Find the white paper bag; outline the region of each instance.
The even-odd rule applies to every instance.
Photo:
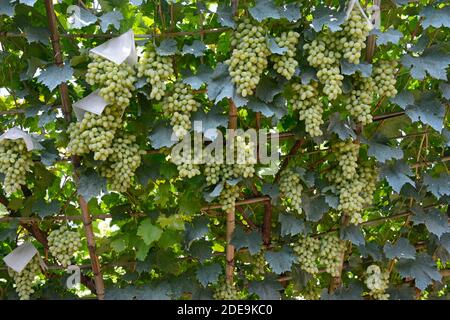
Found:
[[[39,253],[32,243],[28,242],[24,242],[5,257],[3,259],[6,265],[15,271],[19,273],[23,270],[36,254],[39,256],[39,260],[42,268],[46,270],[46,266],[43,260],[40,258]]]
[[[23,139],[26,145],[28,151],[36,150],[38,149],[42,149],[42,147],[32,136],[18,128],[19,127],[13,127],[6,132],[0,136],[0,141],[7,139],[12,140]]]
[[[102,44],[90,50],[90,51],[103,57],[119,65],[123,63],[124,61],[131,65],[135,65],[137,62],[137,56],[133,31],[131,29],[117,38],[113,38]]]
[[[98,95],[99,90],[96,90],[86,97],[80,100],[73,104],[73,108],[77,118],[79,122],[82,120],[86,111],[99,115],[100,115],[108,104],[102,97]]]

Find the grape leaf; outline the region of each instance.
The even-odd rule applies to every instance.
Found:
[[[450,27],[450,7],[448,6],[441,9],[436,9],[431,6],[425,6],[421,11],[419,15],[426,18],[422,22],[422,27],[425,29],[431,26],[436,28],[445,27]]]
[[[212,247],[212,243],[203,239],[199,239],[201,240],[194,241],[191,245],[189,249],[189,251],[193,257],[197,258],[199,261],[201,263],[213,257]]]
[[[87,202],[91,199],[100,195],[107,192],[106,183],[106,178],[99,175],[93,170],[89,169],[89,170],[82,172],[80,176],[78,188],[78,194],[82,196]]]
[[[228,66],[223,63],[218,63],[211,77],[207,82],[208,86],[207,88],[207,92],[209,100],[214,101],[217,103],[221,101],[222,99],[227,98],[233,98],[234,92],[234,87],[231,81],[231,78],[228,71]]]
[[[376,35],[377,37],[377,44],[380,45],[384,45],[390,43],[394,44],[398,44],[400,39],[403,37],[403,33],[398,30],[394,29],[390,28],[392,29],[385,30],[383,33],[381,30],[377,29],[373,29],[370,34],[372,35]]]
[[[279,186],[276,184],[274,184],[264,183],[262,187],[262,194],[270,196],[272,205],[273,204],[275,204],[278,202],[280,195]]]
[[[37,213],[41,218],[44,218],[48,216],[57,215],[60,211],[61,207],[61,203],[57,200],[53,200],[49,203],[42,199],[38,199],[37,201],[33,203],[32,208],[33,212]]]
[[[122,288],[118,287],[112,287],[107,291],[105,293],[105,300],[170,300],[170,285],[162,283],[157,285],[153,284],[142,287],[132,286],[127,286]]]
[[[88,26],[97,22],[98,18],[98,17],[90,12],[90,11],[78,6],[72,6],[67,9],[67,13],[72,13],[72,14],[69,18],[69,25],[71,29],[80,29],[84,27]]]
[[[407,238],[399,238],[396,242],[392,244],[390,243],[386,243],[383,249],[385,254],[386,258],[391,259],[397,258],[404,259],[415,259],[416,253],[415,246],[411,245]]]
[[[130,0],[130,3],[135,6],[140,6],[142,4],[143,0]]]
[[[284,18],[291,22],[294,22],[300,19],[301,17],[300,9],[297,4],[293,3],[288,3],[290,4],[285,4],[278,8],[279,12],[280,18]]]
[[[229,6],[223,3],[221,3],[217,8],[217,12],[218,20],[221,25],[225,27],[228,27],[235,28],[235,23],[233,17],[232,8]]]
[[[219,108],[215,107],[207,113],[202,110],[195,112],[192,117],[193,128],[195,132],[200,132],[205,134],[205,138],[212,140],[212,141],[216,139],[218,134],[218,128],[222,127],[226,128],[228,123],[228,118],[226,115],[222,114]]]
[[[398,105],[399,106],[403,109],[405,110],[408,105],[413,105],[414,103],[414,96],[412,92],[407,90],[404,90],[402,91],[394,97],[390,99],[391,102]]]
[[[446,173],[442,173],[438,178],[434,178],[427,174],[424,175],[423,181],[425,186],[427,186],[428,191],[429,191],[438,199],[446,195],[450,195],[450,182],[449,175]]]
[[[414,300],[415,294],[416,294],[415,289],[408,284],[402,284],[401,286],[392,288],[388,288],[386,292],[390,295],[389,298],[391,300]]]
[[[219,276],[222,272],[222,267],[217,263],[213,263],[213,264],[201,266],[196,272],[197,278],[201,284],[205,287],[209,284],[214,284],[218,282]]]
[[[334,32],[341,30],[341,25],[345,20],[345,15],[346,15],[345,11],[340,11],[338,12],[327,7],[322,6],[317,8],[314,12],[314,18],[312,22],[312,27],[316,32],[320,32],[324,26],[328,26],[331,31]]]
[[[48,45],[49,43],[50,34],[48,30],[44,28],[30,28],[28,27],[23,30],[27,34],[26,38],[29,44],[30,43],[37,43],[39,42],[45,45]]]
[[[401,276],[406,277],[410,277],[415,279],[415,284],[418,289],[422,290],[426,289],[428,285],[432,283],[432,279],[433,280],[440,282],[442,277],[435,265],[435,263],[432,259],[428,254],[419,254],[415,260],[405,259],[400,259],[396,266],[397,269]]]
[[[185,54],[191,54],[195,56],[195,57],[199,57],[204,56],[204,52],[207,48],[205,44],[202,41],[198,40],[194,40],[192,44],[190,45],[186,44],[183,46],[182,53]]]
[[[260,281],[253,281],[249,283],[248,289],[250,293],[255,294],[262,300],[280,300],[281,296],[279,291],[283,289],[281,285],[276,279],[265,277],[265,279]]]
[[[28,6],[33,7],[37,0],[19,0],[18,2],[22,4],[24,4]]]
[[[275,5],[273,1],[274,0],[256,0],[256,5],[251,8],[248,10],[252,16],[254,18],[259,22],[263,21],[264,19],[271,18],[278,19],[280,18],[280,14],[279,10]]]
[[[266,39],[267,45],[269,49],[272,54],[282,55],[288,51],[289,50],[285,47],[279,47],[274,38],[270,36],[269,35]]]
[[[103,32],[107,31],[109,26],[112,25],[116,30],[120,30],[120,23],[123,18],[124,18],[121,12],[117,11],[110,11],[100,16],[100,25]]]
[[[199,239],[203,237],[207,234],[209,230],[208,226],[209,222],[208,218],[204,217],[197,217],[192,221],[193,222],[186,225],[185,238],[186,243],[188,248],[189,248],[193,241]]]
[[[204,197],[207,202],[211,202],[212,201],[220,195],[224,187],[224,183],[223,182],[219,182],[210,193],[206,193],[205,192]]]
[[[5,241],[13,241],[15,242],[17,236],[17,232],[18,224],[16,221],[10,221],[12,222],[8,222],[8,224],[6,228],[0,231],[0,241],[4,242]]]
[[[450,233],[446,233],[442,235],[441,236],[439,241],[441,246],[449,253],[450,253]]]
[[[307,221],[311,221],[315,222],[319,221],[322,217],[324,213],[328,212],[329,208],[329,207],[325,199],[326,198],[322,196],[316,197],[312,197],[312,198],[305,194],[302,197],[302,207],[306,214]]]
[[[189,85],[194,89],[196,90],[200,89],[203,84],[208,83],[211,77],[212,72],[213,72],[211,68],[209,66],[201,64],[199,67],[196,74],[194,75],[183,78],[183,83],[185,83]]]
[[[367,140],[363,138],[360,140],[364,143],[368,145],[368,156],[375,157],[379,162],[384,163],[388,160],[395,159],[399,160],[403,158],[403,150],[399,148],[392,147],[388,145],[389,140],[381,135],[377,135],[370,140]]]
[[[269,105],[262,101],[256,98],[252,97],[249,100],[248,104],[247,102],[247,107],[255,112],[259,112],[266,117],[270,117],[274,115],[274,112]]]
[[[306,227],[304,221],[297,218],[291,215],[285,214],[280,214],[278,218],[279,223],[280,221],[281,227],[281,236],[291,235],[294,236],[298,234],[305,234],[306,232]]]
[[[380,176],[386,179],[389,184],[395,192],[399,193],[403,185],[407,183],[414,185],[414,182],[407,176],[413,175],[412,171],[406,163],[402,160],[396,160],[382,166],[380,173]]]
[[[156,49],[157,54],[161,56],[168,56],[176,54],[178,52],[176,40],[172,39],[164,39]]]
[[[442,131],[445,112],[445,109],[442,103],[438,100],[433,92],[423,92],[420,96],[415,102],[414,104],[407,107],[405,112],[408,117],[414,122],[420,121],[425,124],[429,125],[437,131],[439,132]]]
[[[448,217],[437,209],[434,208],[425,212],[421,207],[415,207],[411,210],[415,213],[411,217],[411,221],[415,224],[424,224],[430,232],[434,234],[439,237],[443,234],[450,232],[450,227],[448,223]]]
[[[450,85],[448,83],[442,82],[439,84],[439,88],[441,92],[443,97],[448,100],[450,100]]]
[[[323,289],[323,291],[321,295],[321,300],[363,300],[362,296],[364,289],[361,283],[357,282],[353,282],[348,286],[346,287],[342,286],[336,289],[333,293],[329,293],[327,288]]]
[[[126,238],[118,238],[113,240],[112,240],[110,244],[111,248],[114,251],[118,253],[120,253],[124,251],[127,248],[128,244]]]
[[[280,81],[274,81],[269,78],[270,77],[264,76],[261,80],[256,88],[256,92],[255,95],[261,100],[267,103],[269,103],[273,101],[275,96],[282,92],[283,89],[282,84]]]
[[[174,145],[178,140],[174,134],[172,128],[167,125],[163,124],[165,123],[160,123],[153,129],[151,134],[149,136],[150,141],[151,139],[151,144],[155,149],[159,149],[163,147],[170,147]]]
[[[6,15],[13,18],[14,14],[15,5],[11,4],[10,1],[11,0],[0,0],[0,15]]]
[[[60,159],[58,150],[55,148],[54,140],[50,140],[45,140],[40,143],[43,147],[43,149],[41,152],[41,163],[45,165],[46,166],[50,166],[54,164],[56,160]]]
[[[52,92],[58,85],[71,79],[73,75],[73,70],[69,63],[67,63],[61,68],[55,65],[52,65],[46,69],[42,71],[38,78],[38,82],[43,84]]]
[[[291,269],[293,263],[295,262],[296,258],[291,248],[287,247],[288,246],[284,246],[281,250],[277,252],[271,251],[267,251],[264,256],[270,267],[276,274],[280,274],[287,271]]]
[[[330,132],[336,133],[341,140],[345,140],[349,138],[353,138],[354,139],[356,138],[356,134],[354,131],[354,125],[350,119],[346,118],[345,120],[341,120],[339,112],[335,112],[330,116],[330,120],[329,125],[327,130]]]
[[[301,69],[300,73],[301,83],[305,85],[310,83],[312,79],[313,80],[318,80],[316,74],[316,70],[310,67],[305,67]]]
[[[231,244],[235,246],[235,249],[238,250],[242,248],[247,247],[249,251],[252,255],[259,253],[261,249],[262,243],[262,239],[261,235],[257,230],[247,233],[239,226],[237,226],[233,235],[231,242]]]
[[[162,229],[157,226],[153,225],[151,220],[152,219],[148,218],[141,222],[137,230],[137,235],[140,236],[145,243],[148,246],[152,244],[153,242],[158,241],[162,234]]]
[[[341,73],[345,75],[350,75],[354,74],[358,71],[364,77],[370,77],[372,73],[372,65],[368,63],[364,62],[362,62],[358,64],[349,63],[349,62],[345,60],[341,60]]]
[[[383,258],[382,250],[380,246],[377,243],[373,242],[369,242],[362,246],[358,246],[358,248],[361,254],[364,258],[366,258],[370,255],[375,261],[381,261]]]
[[[450,55],[446,53],[442,50],[436,46],[432,46],[432,47],[425,49],[421,56],[417,57],[414,57],[410,55],[404,55],[401,59],[402,64],[406,67],[411,69],[411,75],[414,79],[421,80],[425,79],[427,72],[431,77],[442,80],[447,80],[447,76],[446,69],[450,62]]]
[[[364,245],[365,241],[364,236],[360,227],[355,225],[350,225],[341,229],[340,234],[340,238],[343,240],[348,240],[352,242],[353,244],[358,246],[360,245]]]

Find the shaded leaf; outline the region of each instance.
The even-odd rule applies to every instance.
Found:
[[[222,3],[217,7],[217,12],[218,20],[221,25],[225,27],[229,27],[233,28],[235,27],[235,23],[233,17],[232,10],[231,6],[229,6],[223,3]]]
[[[183,79],[183,83],[190,85],[193,89],[197,90],[200,89],[203,84],[208,83],[211,77],[212,72],[213,72],[211,68],[208,66],[204,65],[200,65],[195,75],[189,76]]]
[[[90,169],[81,173],[79,181],[78,190],[78,194],[82,196],[87,202],[91,199],[100,195],[107,192],[106,183],[106,179],[98,174]]]
[[[148,218],[141,222],[137,230],[137,235],[141,237],[145,243],[146,245],[150,245],[161,237],[163,230],[157,226],[153,225],[151,220],[152,219]]]
[[[255,95],[264,102],[269,103],[273,101],[275,96],[280,93],[281,93],[283,89],[282,84],[280,81],[277,82],[273,80],[268,77],[262,77],[262,78],[257,87]]]
[[[356,138],[356,134],[353,129],[354,126],[350,119],[346,118],[345,120],[341,120],[339,112],[336,112],[330,116],[330,122],[328,127],[328,131],[331,132],[336,133],[341,140],[345,140],[349,138],[353,138],[354,139]]]
[[[49,67],[43,71],[41,73],[38,77],[38,82],[44,84],[52,92],[58,85],[71,79],[73,75],[73,70],[70,64],[66,63],[63,68],[53,65]]]
[[[57,215],[60,211],[61,207],[61,203],[57,200],[53,200],[49,203],[42,199],[38,199],[37,201],[33,203],[32,208],[32,210],[42,218],[49,216]]]
[[[331,9],[327,7],[319,6],[314,12],[314,18],[312,22],[312,26],[317,33],[322,30],[323,26],[327,26],[333,32],[341,30],[340,26],[345,20],[345,11],[338,12]]]
[[[193,257],[197,258],[201,263],[213,257],[212,244],[212,243],[203,239],[199,239],[201,240],[194,241],[191,245],[189,249],[189,251]]]
[[[391,259],[397,258],[404,259],[415,259],[416,253],[415,246],[411,245],[407,238],[399,238],[396,242],[392,244],[390,243],[386,243],[383,249],[385,254],[386,258]]]
[[[403,90],[394,97],[390,99],[391,102],[398,105],[399,106],[403,109],[405,110],[408,105],[410,105],[414,104],[414,96],[411,91],[405,90]]]
[[[414,104],[407,107],[405,112],[408,116],[413,122],[421,121],[422,123],[430,125],[434,129],[439,132],[442,131],[445,112],[445,109],[442,103],[438,100],[433,92],[424,92],[420,97]]]
[[[284,236],[289,235],[294,236],[298,234],[304,234],[306,233],[306,229],[304,221],[297,218],[291,215],[285,214],[280,214],[278,218],[279,223],[280,221],[281,227],[281,236]]]
[[[419,254],[415,260],[400,259],[396,266],[397,269],[401,276],[406,277],[410,277],[415,279],[415,284],[418,289],[423,290],[427,288],[427,286],[431,284],[433,280],[437,281],[441,281],[442,277],[436,267],[435,263],[429,255],[425,254]]]
[[[399,160],[403,158],[403,150],[399,148],[389,146],[388,144],[389,140],[381,135],[377,135],[370,140],[362,139],[362,142],[368,145],[368,156],[375,157],[379,162],[384,163],[388,160],[395,159]]]
[[[306,214],[306,219],[309,221],[317,222],[318,221],[322,218],[323,214],[329,211],[329,207],[325,199],[325,197],[321,196],[312,198],[305,194],[305,195],[302,196],[302,207]]]
[[[49,40],[50,34],[48,30],[49,29],[41,28],[28,28],[28,27],[24,29],[24,30],[27,36],[26,37],[28,43],[37,43],[39,42],[45,45],[49,45]]]
[[[204,52],[207,48],[205,44],[202,41],[198,40],[194,40],[192,44],[190,45],[186,44],[183,46],[182,53],[185,54],[191,54],[195,56],[196,57],[200,57],[204,55]]]
[[[363,300],[362,296],[364,289],[363,285],[362,284],[358,282],[354,282],[349,285],[350,286],[344,287],[342,286],[338,288],[332,293],[330,294],[326,288],[323,291],[321,295],[321,300]]]
[[[218,128],[220,127],[227,128],[228,122],[228,117],[221,112],[223,111],[216,107],[206,113],[202,110],[195,112],[192,116],[193,128],[195,132],[199,132],[203,133],[206,138],[211,140],[215,140],[218,134]]]
[[[197,278],[201,284],[205,287],[209,284],[216,284],[222,271],[222,267],[217,263],[213,263],[215,264],[205,265],[200,267],[196,272]]]
[[[349,62],[345,60],[341,60],[341,73],[345,75],[352,75],[358,72],[364,77],[370,77],[372,73],[372,65],[368,63],[364,62],[362,62],[358,64],[354,64]]]
[[[442,80],[447,80],[447,76],[446,69],[450,62],[450,55],[449,55],[435,46],[425,49],[422,55],[418,57],[414,57],[410,55],[405,55],[401,58],[402,64],[406,67],[411,68],[411,75],[414,79],[423,80],[426,76],[427,72],[431,77]]]
[[[176,54],[178,52],[176,40],[172,39],[166,39],[162,41],[158,47],[156,47],[156,51],[158,55],[163,56],[168,56]]]
[[[270,36],[266,38],[267,42],[267,45],[269,49],[272,54],[282,55],[288,51],[289,50],[285,47],[279,47],[274,38]]]
[[[394,44],[398,44],[400,39],[404,36],[403,35],[399,30],[393,29],[392,28],[382,32],[378,29],[373,29],[370,34],[378,36],[377,37],[377,41],[376,41],[378,45],[384,45],[390,43]]]
[[[203,237],[207,234],[209,230],[208,226],[209,222],[208,218],[204,217],[197,217],[192,221],[193,222],[186,225],[185,238],[186,244],[187,242],[187,247],[189,248],[193,241],[199,239]]]
[[[276,274],[280,274],[287,271],[291,269],[293,263],[295,262],[296,258],[291,248],[287,247],[288,246],[284,246],[281,250],[277,252],[271,251],[267,251],[264,256],[270,267]]]
[[[165,123],[160,123],[153,129],[151,135],[150,133],[149,138],[151,141],[152,148],[159,149],[163,147],[170,147],[174,145],[178,140],[173,134],[173,132],[172,128],[167,125],[163,124]]]
[[[255,230],[248,233],[244,232],[243,227],[237,226],[233,235],[231,242],[232,245],[234,245],[236,250],[238,250],[242,248],[247,247],[249,251],[252,255],[259,253],[261,249],[262,243],[262,237],[259,232]]]
[[[254,281],[250,282],[248,288],[249,292],[255,294],[262,300],[280,300],[281,296],[279,291],[283,289],[280,283],[275,279],[266,277],[264,280],[258,281]]]
[[[448,174],[446,173],[442,173],[438,178],[434,178],[427,174],[424,175],[423,180],[425,186],[427,186],[428,191],[429,191],[438,199],[446,195],[450,195],[450,179]]]
[[[424,224],[430,232],[434,234],[439,238],[442,234],[450,232],[450,227],[448,223],[448,217],[437,209],[434,208],[429,210],[426,212],[419,207],[415,207],[411,210],[415,213],[411,217],[411,221],[417,224]]]
[[[340,238],[343,240],[347,240],[351,241],[354,245],[364,245],[365,241],[364,236],[360,227],[355,225],[351,225],[344,227],[340,232]]]
[[[0,0],[0,15],[6,15],[10,17],[13,17],[14,15],[14,11],[15,5],[11,4],[10,1],[11,0]]]
[[[407,163],[402,160],[397,160],[390,163],[391,164],[386,164],[381,168],[380,173],[381,177],[386,179],[389,184],[395,192],[399,193],[403,185],[407,183],[414,185],[414,183],[408,176],[414,175],[411,170]]]
[[[116,30],[120,30],[120,23],[123,18],[124,18],[121,12],[117,11],[110,11],[100,16],[100,25],[103,32],[107,31],[109,26],[112,25]]]
[[[421,10],[420,15],[425,18],[422,22],[423,29],[425,29],[431,26],[436,28],[445,27],[450,27],[450,7],[448,6],[438,9],[434,8],[431,6],[426,6]]]
[[[263,21],[265,19],[270,18],[279,19],[280,17],[280,13],[278,9],[272,0],[256,0],[256,5],[251,8],[248,10],[252,16],[254,18],[259,22]]]

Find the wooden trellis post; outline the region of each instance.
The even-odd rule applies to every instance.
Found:
[[[79,203],[82,214],[82,218],[87,240],[88,247],[94,279],[96,292],[95,292],[99,300],[104,300],[104,285],[99,260],[96,251],[95,237],[92,226],[92,218],[89,212],[87,204],[85,200],[82,196],[79,196]],[[52,45],[54,56],[55,64],[60,67],[64,66],[60,42],[60,38],[58,30],[56,17],[52,0],[45,0],[45,3]],[[69,96],[67,83],[63,82],[59,86],[63,114],[67,123],[70,123],[71,119],[71,105]],[[79,160],[75,157],[71,158],[75,171],[79,164]],[[77,182],[78,178],[75,172],[75,179]]]

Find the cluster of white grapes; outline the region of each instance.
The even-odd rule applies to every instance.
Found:
[[[292,170],[288,169],[283,171],[280,178],[280,192],[282,197],[290,200],[290,203],[294,210],[295,210],[300,214],[303,212],[301,206],[302,202],[301,198],[303,189],[301,182],[301,178],[299,174],[292,171]]]
[[[193,151],[190,155],[185,155],[184,152],[180,152],[173,155],[171,159],[172,162],[177,165],[178,172],[181,178],[188,177],[186,178],[191,178],[197,175],[201,174],[200,167],[201,159],[199,159]]]
[[[19,190],[26,182],[26,172],[30,170],[33,166],[32,155],[27,149],[26,145],[23,139],[10,140],[9,138],[4,140],[0,141],[0,172],[5,175],[3,185],[3,189],[7,195],[9,195]]]
[[[67,149],[69,155],[81,155],[89,153],[90,151],[94,152],[94,160],[105,161],[113,152],[112,143],[117,130],[122,124],[122,116],[125,109],[117,105],[108,105],[103,111],[101,115],[93,114],[95,113],[86,112],[82,120],[78,122],[69,124],[69,136],[70,140]]]
[[[125,62],[119,65],[94,53],[90,52],[89,56],[93,61],[88,64],[88,69],[86,75],[86,81],[91,85],[96,85],[100,87],[99,94],[107,103],[120,106],[124,108],[129,105],[132,93],[135,89],[134,85],[133,85],[136,80],[135,74],[135,70],[132,66]]]
[[[234,47],[230,59],[224,62],[229,66],[229,72],[233,82],[236,86],[238,93],[244,97],[253,95],[256,87],[260,80],[262,75],[268,64],[268,58],[270,55],[270,51],[267,46],[266,39],[266,34],[267,30],[261,25],[249,19],[245,19],[237,25],[236,31],[233,35],[231,46]]]
[[[174,73],[171,58],[167,56],[162,56],[158,55],[153,44],[147,46],[145,51],[142,56],[139,60],[137,67],[137,76],[141,77],[145,76],[147,81],[151,86],[150,98],[158,101],[162,99],[165,93],[166,89],[166,82],[170,80]]]
[[[351,63],[356,64],[360,64],[361,52],[366,46],[365,42],[367,37],[372,29],[372,25],[366,21],[361,12],[355,5],[351,12],[349,17],[342,26],[342,31],[339,31],[340,41],[342,44],[342,50],[343,58],[347,59]]]
[[[227,212],[228,211],[234,211],[235,209],[235,203],[237,198],[239,197],[240,189],[238,185],[233,185],[225,184],[225,185],[219,196],[219,200],[222,206],[222,210]]]
[[[372,204],[373,194],[376,189],[376,185],[378,180],[378,172],[377,167],[373,164],[369,163],[365,163],[359,167],[358,174],[358,180],[363,183],[362,193],[362,197],[366,206]]]
[[[317,38],[310,43],[306,43],[303,48],[308,54],[307,60],[311,66],[318,69],[317,76],[320,82],[324,85],[323,90],[330,100],[336,99],[342,92],[342,81],[345,77],[340,73],[339,62],[342,55],[337,49],[338,42],[334,34],[326,30],[319,34]]]
[[[19,273],[11,269],[8,269],[9,274],[14,280],[16,287],[16,291],[21,301],[22,300],[29,300],[31,296],[34,292],[33,286],[40,272],[41,272],[40,267],[39,258],[36,254],[29,262],[21,272]]]
[[[317,274],[319,271],[318,266],[323,265],[325,268],[326,272],[330,273],[333,277],[339,276],[341,264],[341,256],[345,248],[345,243],[339,239],[339,237],[335,234],[327,234],[320,239],[320,240],[310,236],[300,237],[299,241],[294,245],[293,249],[296,254],[300,267],[307,272],[313,274]]]
[[[360,144],[358,143],[354,143],[351,139],[346,141],[342,141],[336,144],[335,149],[336,147],[336,155],[342,174],[342,178],[345,180],[351,180],[355,175],[357,171],[358,163],[357,164],[358,159]]]
[[[198,110],[200,103],[195,100],[194,96],[191,92],[191,87],[188,85],[181,82],[176,82],[172,91],[172,92],[163,99],[163,111],[165,116],[171,118],[171,124],[173,127],[174,134],[179,138],[183,137],[188,133],[192,126],[190,118],[192,113]]]
[[[300,293],[304,300],[320,300],[321,294],[321,287],[312,280],[308,282],[306,286]]]
[[[346,107],[350,114],[356,118],[358,122],[360,122],[365,125],[372,123],[373,119],[371,112],[371,105],[374,93],[375,93],[375,84],[372,78],[368,77],[368,78],[357,76],[353,83],[354,87],[350,94],[350,100]]]
[[[231,285],[227,283],[220,285],[214,293],[212,297],[216,300],[238,300],[240,299],[240,295],[239,291],[236,287],[235,285]]]
[[[384,292],[389,286],[389,272],[382,272],[379,266],[375,265],[370,265],[366,271],[367,276],[365,280],[365,284],[370,291],[370,295],[375,299],[380,300],[389,300],[389,294]]]
[[[53,230],[49,233],[48,238],[49,251],[57,260],[63,267],[67,267],[71,263],[71,259],[75,252],[81,248],[81,239],[78,232],[72,231],[65,225],[64,225],[58,229]]]
[[[323,108],[321,101],[319,100],[318,83],[313,81],[311,84],[304,84],[294,83],[292,86],[292,96],[290,100],[294,111],[299,110],[299,120],[305,120],[305,127],[307,132],[313,137],[321,136],[322,134],[320,127],[324,122],[322,118]]]
[[[133,135],[125,134],[121,134],[115,138],[112,145],[112,152],[105,163],[100,166],[100,173],[107,179],[110,186],[110,189],[119,192],[124,192],[128,189],[132,182],[132,179],[136,170],[140,165],[141,161],[141,155],[145,154],[145,151],[141,150],[136,143],[136,137]]]
[[[241,135],[237,135],[235,138],[235,155],[236,153],[235,162],[236,162],[233,166],[234,175],[237,177],[242,176],[240,177],[248,178],[253,176],[255,171],[254,165],[258,162],[255,153],[255,145],[253,141],[248,141],[247,143],[245,136]]]
[[[284,32],[279,36],[275,38],[275,42],[279,47],[288,49],[281,55],[272,55],[270,59],[274,64],[274,69],[288,80],[290,80],[295,73],[298,63],[296,59],[297,45],[299,40],[300,34],[294,31],[287,31],[289,32]]]
[[[264,255],[264,251],[261,251],[260,253],[256,255],[253,265],[253,273],[256,275],[264,275],[266,272],[266,267],[267,263],[265,258]]]
[[[393,97],[397,95],[396,82],[397,65],[398,65],[397,61],[379,61],[377,65],[374,66],[373,71],[373,78],[375,83],[376,91],[380,96]]]
[[[342,264],[341,257],[345,249],[345,242],[341,241],[336,234],[329,234],[322,237],[321,242],[319,254],[320,263],[325,266],[326,272],[330,273],[334,277],[340,276],[341,264]]]
[[[320,246],[320,240],[316,238],[310,237],[300,237],[299,241],[294,245],[293,249],[296,255],[299,264],[302,269],[309,273],[314,274],[318,274],[319,270],[317,265],[318,261]]]

